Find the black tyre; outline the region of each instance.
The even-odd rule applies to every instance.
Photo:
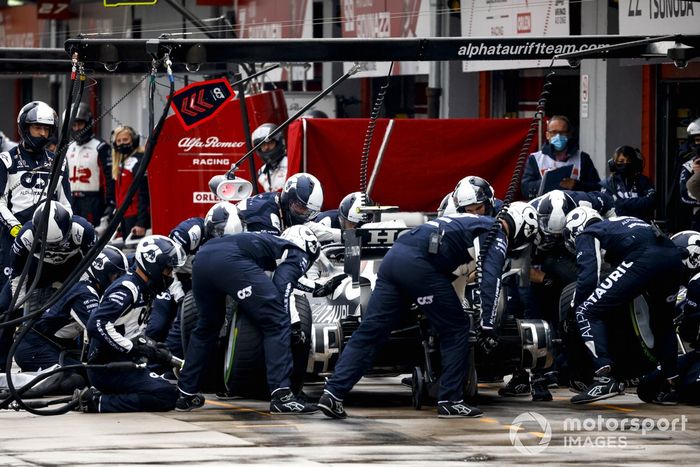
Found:
[[[243,313],[234,312],[231,329],[229,336],[226,357],[224,363],[224,377],[228,394],[230,395],[269,400],[269,388],[267,383],[265,358],[262,333],[248,316]],[[310,304],[306,296],[298,295],[295,298],[295,305],[300,318],[301,328],[310,344],[312,325],[312,313]],[[308,361],[308,354],[309,346],[306,345],[306,357],[302,358],[305,372],[305,366]]]
[[[188,291],[185,296],[181,305],[179,312],[182,348],[184,355],[186,352],[190,336],[196,325],[199,315],[199,313],[193,296],[192,291]]]
[[[411,387],[412,391],[412,404],[415,410],[420,410],[423,404],[426,397],[425,390],[423,373],[420,367],[414,367],[412,375]]]
[[[634,300],[634,305],[630,303],[620,308],[617,313],[610,314],[606,322],[608,333],[608,344],[609,352],[615,364],[618,377],[625,378],[635,378],[651,370],[655,365],[654,358],[640,336],[633,307],[646,307],[646,303],[641,296]],[[563,329],[562,335],[570,371],[578,370],[585,374],[591,375],[594,369],[590,358],[587,353],[576,322],[575,311],[570,305],[577,285],[573,283],[564,287],[560,300],[560,317]],[[587,379],[580,375],[572,375],[576,377],[581,377],[583,382]]]
[[[478,377],[476,369],[475,355],[476,349],[474,344],[470,344],[470,347],[468,359],[468,370],[467,379],[465,383],[465,398],[469,401],[475,401],[478,395]]]
[[[224,361],[224,379],[228,395],[260,399],[269,399],[269,391],[267,383],[262,333],[249,317],[245,313],[235,310],[228,342],[226,357]]]

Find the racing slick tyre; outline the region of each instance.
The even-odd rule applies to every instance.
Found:
[[[192,291],[188,291],[185,296],[179,310],[180,316],[181,340],[183,349],[183,353],[187,351],[187,347],[189,343],[189,338],[196,325],[199,314]]]
[[[415,410],[420,410],[427,396],[425,387],[424,380],[423,372],[420,367],[414,367],[412,375],[411,385],[412,393],[412,405]]]
[[[469,354],[468,361],[468,368],[467,379],[465,382],[465,400],[475,402],[478,396],[478,377],[476,369],[475,354],[476,350],[474,344],[470,344]]]
[[[267,382],[262,333],[254,323],[246,314],[235,311],[233,317],[224,364],[224,378],[228,395],[268,400],[270,396]],[[311,308],[306,296],[294,295],[295,304],[305,336],[310,340],[311,332]],[[307,358],[304,362],[308,362],[308,345],[307,348]]]
[[[639,296],[629,303],[619,309],[619,312],[610,315],[607,321],[609,352],[615,364],[616,377],[627,379],[639,377],[654,368],[656,363],[653,353],[653,335],[649,327],[649,308],[643,296]],[[570,305],[577,285],[573,283],[568,285],[563,289],[560,301],[560,319],[563,329],[562,337],[564,341],[566,354],[570,371],[576,369],[582,374],[569,376],[580,377],[581,381],[589,383],[594,369],[591,360],[585,348],[576,322],[575,311]]]

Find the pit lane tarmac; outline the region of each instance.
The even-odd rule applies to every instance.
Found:
[[[346,400],[347,420],[331,420],[320,413],[306,416],[274,416],[267,413],[268,403],[244,399],[222,401],[210,396],[204,408],[187,413],[82,414],[74,413],[52,417],[41,417],[22,412],[4,411],[0,413],[0,465],[182,465],[222,465],[245,464],[285,466],[308,465],[390,465],[413,466],[447,465],[558,464],[634,465],[685,464],[697,465],[700,452],[700,408],[684,406],[656,406],[642,403],[633,393],[584,406],[573,406],[568,401],[572,393],[564,389],[553,390],[554,401],[534,403],[528,398],[501,398],[497,394],[498,385],[480,385],[480,405],[486,414],[480,419],[438,419],[433,405],[418,411],[412,408],[410,391],[396,378],[365,378]],[[319,395],[321,385],[306,388],[310,395]]]

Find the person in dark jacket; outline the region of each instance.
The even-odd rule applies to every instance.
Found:
[[[628,146],[621,146],[616,149],[613,157],[607,162],[611,173],[609,177],[600,183],[603,192],[610,194],[614,200],[615,211],[618,216],[632,216],[647,221],[652,220],[656,199],[656,191],[650,179],[641,173],[643,166],[643,159],[639,150]]]
[[[151,344],[142,335],[148,323],[152,301],[156,295],[167,290],[174,279],[172,273],[173,269],[182,266],[185,260],[185,254],[181,246],[166,236],[154,235],[142,239],[137,246],[135,264],[126,274],[116,280],[107,288],[99,305],[90,315],[87,326],[90,343],[88,362],[97,365],[125,363],[147,359],[149,363],[165,363],[158,359],[160,348]],[[93,386],[73,395],[81,411],[107,413],[147,411],[166,411],[174,409],[178,394],[175,387],[147,368],[92,368],[88,369],[88,375]]]
[[[457,214],[432,220],[415,228],[398,239],[383,260],[379,269],[376,285],[359,327],[352,335],[338,361],[333,375],[327,380],[317,406],[329,417],[341,419],[347,417],[342,400],[370,367],[377,351],[386,341],[408,303],[417,303],[426,314],[431,324],[439,334],[442,372],[438,398],[438,418],[481,417],[482,410],[468,405],[463,401],[463,386],[468,370],[469,338],[470,324],[452,284],[454,273],[462,265],[476,262],[475,243],[483,244],[495,221],[500,224],[494,242],[484,256],[483,276],[479,285],[482,313],[480,341],[496,340],[494,326],[495,313],[500,293],[500,279],[508,250],[523,246],[532,239],[537,229],[537,214],[534,208],[525,203],[515,201],[501,220],[470,214]]]
[[[555,115],[549,121],[546,134],[548,141],[541,150],[529,156],[522,179],[521,190],[524,197],[529,200],[544,194],[539,192],[543,174],[547,171],[568,165],[573,165],[571,177],[563,179],[560,184],[560,189],[579,191],[594,191],[599,190],[600,177],[592,162],[590,155],[580,150],[577,142],[573,137],[572,127],[568,118],[561,115]]]
[[[625,383],[618,379],[620,368],[616,367],[609,350],[608,321],[612,313],[619,312],[621,306],[645,291],[649,306],[655,341],[654,351],[659,362],[663,376],[671,386],[678,380],[677,342],[673,323],[675,300],[682,278],[683,266],[680,252],[673,242],[657,232],[651,225],[635,217],[619,217],[604,221],[598,213],[588,208],[580,207],[573,210],[567,215],[564,236],[568,248],[576,251],[578,274],[575,297],[572,301],[580,334],[593,363],[595,376],[586,391],[573,397],[571,403],[582,404],[608,398],[624,393]],[[601,278],[601,268],[603,259],[615,268],[605,279]]]
[[[291,388],[291,377],[293,366],[291,348],[291,326],[288,309],[292,290],[300,278],[318,256],[321,245],[308,227],[297,225],[289,229],[280,237],[268,233],[244,232],[209,240],[198,252],[193,267],[193,292],[200,314],[188,345],[185,364],[180,374],[178,386],[180,393],[175,410],[186,411],[203,406],[205,399],[199,391],[201,377],[207,364],[216,338],[225,318],[225,303],[227,294],[237,300],[238,310],[246,314],[262,331],[268,384],[271,396],[270,412],[276,414],[305,414],[317,411],[316,407],[297,398]],[[271,279],[265,271],[275,271]]]

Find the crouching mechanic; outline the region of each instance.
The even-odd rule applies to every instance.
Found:
[[[672,385],[678,377],[677,364],[677,343],[673,325],[675,298],[680,285],[683,266],[678,248],[656,228],[637,218],[624,216],[605,220],[595,211],[589,208],[579,207],[567,214],[564,236],[568,248],[576,253],[578,272],[576,291],[573,301],[577,322],[584,344],[592,359],[595,376],[586,391],[573,397],[570,402],[577,404],[587,403],[615,396],[624,393],[625,384],[616,378],[614,363],[608,350],[606,319],[609,314],[622,310],[624,305],[642,293],[646,292],[656,344],[654,350],[661,365],[663,377]],[[607,262],[615,268],[605,279],[600,276],[603,254]]]
[[[126,272],[128,268],[127,258],[119,249],[108,245],[93,261],[85,276],[65,293],[61,297],[54,305],[47,309],[18,344],[14,359],[23,371],[39,371],[60,363],[65,365],[80,364],[81,346],[86,344],[82,339],[90,315],[97,307],[102,295],[111,283]],[[61,393],[72,393],[73,389],[86,386],[82,375],[76,372],[64,373],[59,385]],[[67,352],[61,360],[61,353]]]
[[[684,267],[684,283],[691,276],[687,283],[685,296],[679,305],[681,312],[680,316],[676,319],[677,331],[682,340],[688,343],[692,349],[678,358],[678,368],[679,376],[677,384],[671,385],[664,377],[660,367],[641,378],[637,390],[638,397],[645,402],[666,405],[674,405],[678,403],[691,404],[696,405],[700,403],[700,232],[694,231],[683,231],[674,235],[671,239],[681,252],[682,260]]]
[[[95,233],[92,225],[80,216],[75,216],[59,202],[45,200],[35,210],[31,221],[27,222],[20,231],[12,246],[10,280],[4,285],[0,294],[0,313],[6,313],[13,319],[20,315],[22,307],[10,310],[13,296],[17,296],[16,304],[22,303],[29,286],[36,279],[36,289],[47,289],[62,283],[76,267],[95,242]],[[0,368],[4,367],[7,354],[12,343],[13,327],[0,328]],[[47,205],[49,210],[46,227],[46,243],[42,257],[40,237],[37,227],[40,223]],[[22,281],[22,273],[27,262],[31,262],[27,271],[26,280]],[[34,241],[38,241],[33,256],[29,257]],[[39,257],[44,261],[39,265]]]
[[[189,218],[181,222],[169,232],[169,237],[181,246],[186,256],[185,265],[174,270],[174,281],[167,291],[159,294],[154,301],[148,326],[146,330],[146,336],[158,342],[163,342],[174,355],[180,358],[184,357],[181,336],[181,325],[178,314],[178,309],[185,296],[192,288],[192,264],[197,251],[208,239],[236,233],[240,222],[237,208],[232,204],[226,201],[221,201],[210,208],[205,218],[195,217]]]
[[[163,356],[159,348],[147,342],[142,335],[149,318],[151,303],[155,295],[166,290],[173,281],[172,269],[184,265],[185,255],[180,246],[167,237],[155,234],[139,241],[135,255],[135,264],[129,272],[117,280],[107,289],[99,306],[91,315],[87,327],[90,340],[88,363],[98,365],[116,362],[129,362],[146,358],[151,362]],[[95,388],[86,388],[79,396],[81,410],[88,412],[170,411],[174,408],[177,397],[177,388],[146,368],[132,368],[123,369],[111,368],[88,369],[88,376]]]
[[[342,403],[344,397],[371,366],[375,353],[383,344],[398,321],[400,315],[410,302],[419,303],[439,336],[442,369],[438,399],[438,416],[442,418],[482,416],[482,410],[463,403],[463,387],[468,372],[469,334],[469,320],[453,287],[454,271],[464,264],[473,263],[477,258],[475,242],[483,243],[494,222],[499,222],[500,228],[491,247],[485,255],[482,280],[480,284],[484,321],[482,326],[486,334],[493,335],[492,311],[498,302],[501,275],[507,251],[522,245],[533,237],[537,228],[536,210],[525,203],[517,202],[512,204],[502,219],[466,214],[457,214],[432,220],[399,237],[381,263],[376,284],[360,326],[352,335],[335,368],[334,374],[328,379],[318,405],[328,417],[343,418],[347,416]]]
[[[291,349],[291,328],[288,308],[290,295],[298,280],[315,260],[320,250],[318,240],[306,226],[296,226],[289,229],[280,238],[270,234],[244,232],[210,240],[201,248],[195,259],[193,270],[193,292],[200,314],[197,324],[192,333],[186,353],[187,358],[179,380],[180,396],[175,410],[186,411],[202,406],[206,400],[198,393],[201,375],[207,363],[211,351],[225,318],[225,303],[227,294],[237,300],[239,312],[245,313],[262,331],[268,385],[271,393],[270,412],[274,414],[306,414],[316,412],[318,408],[296,397],[290,388],[290,378],[293,367]],[[264,271],[275,271],[271,280]]]

